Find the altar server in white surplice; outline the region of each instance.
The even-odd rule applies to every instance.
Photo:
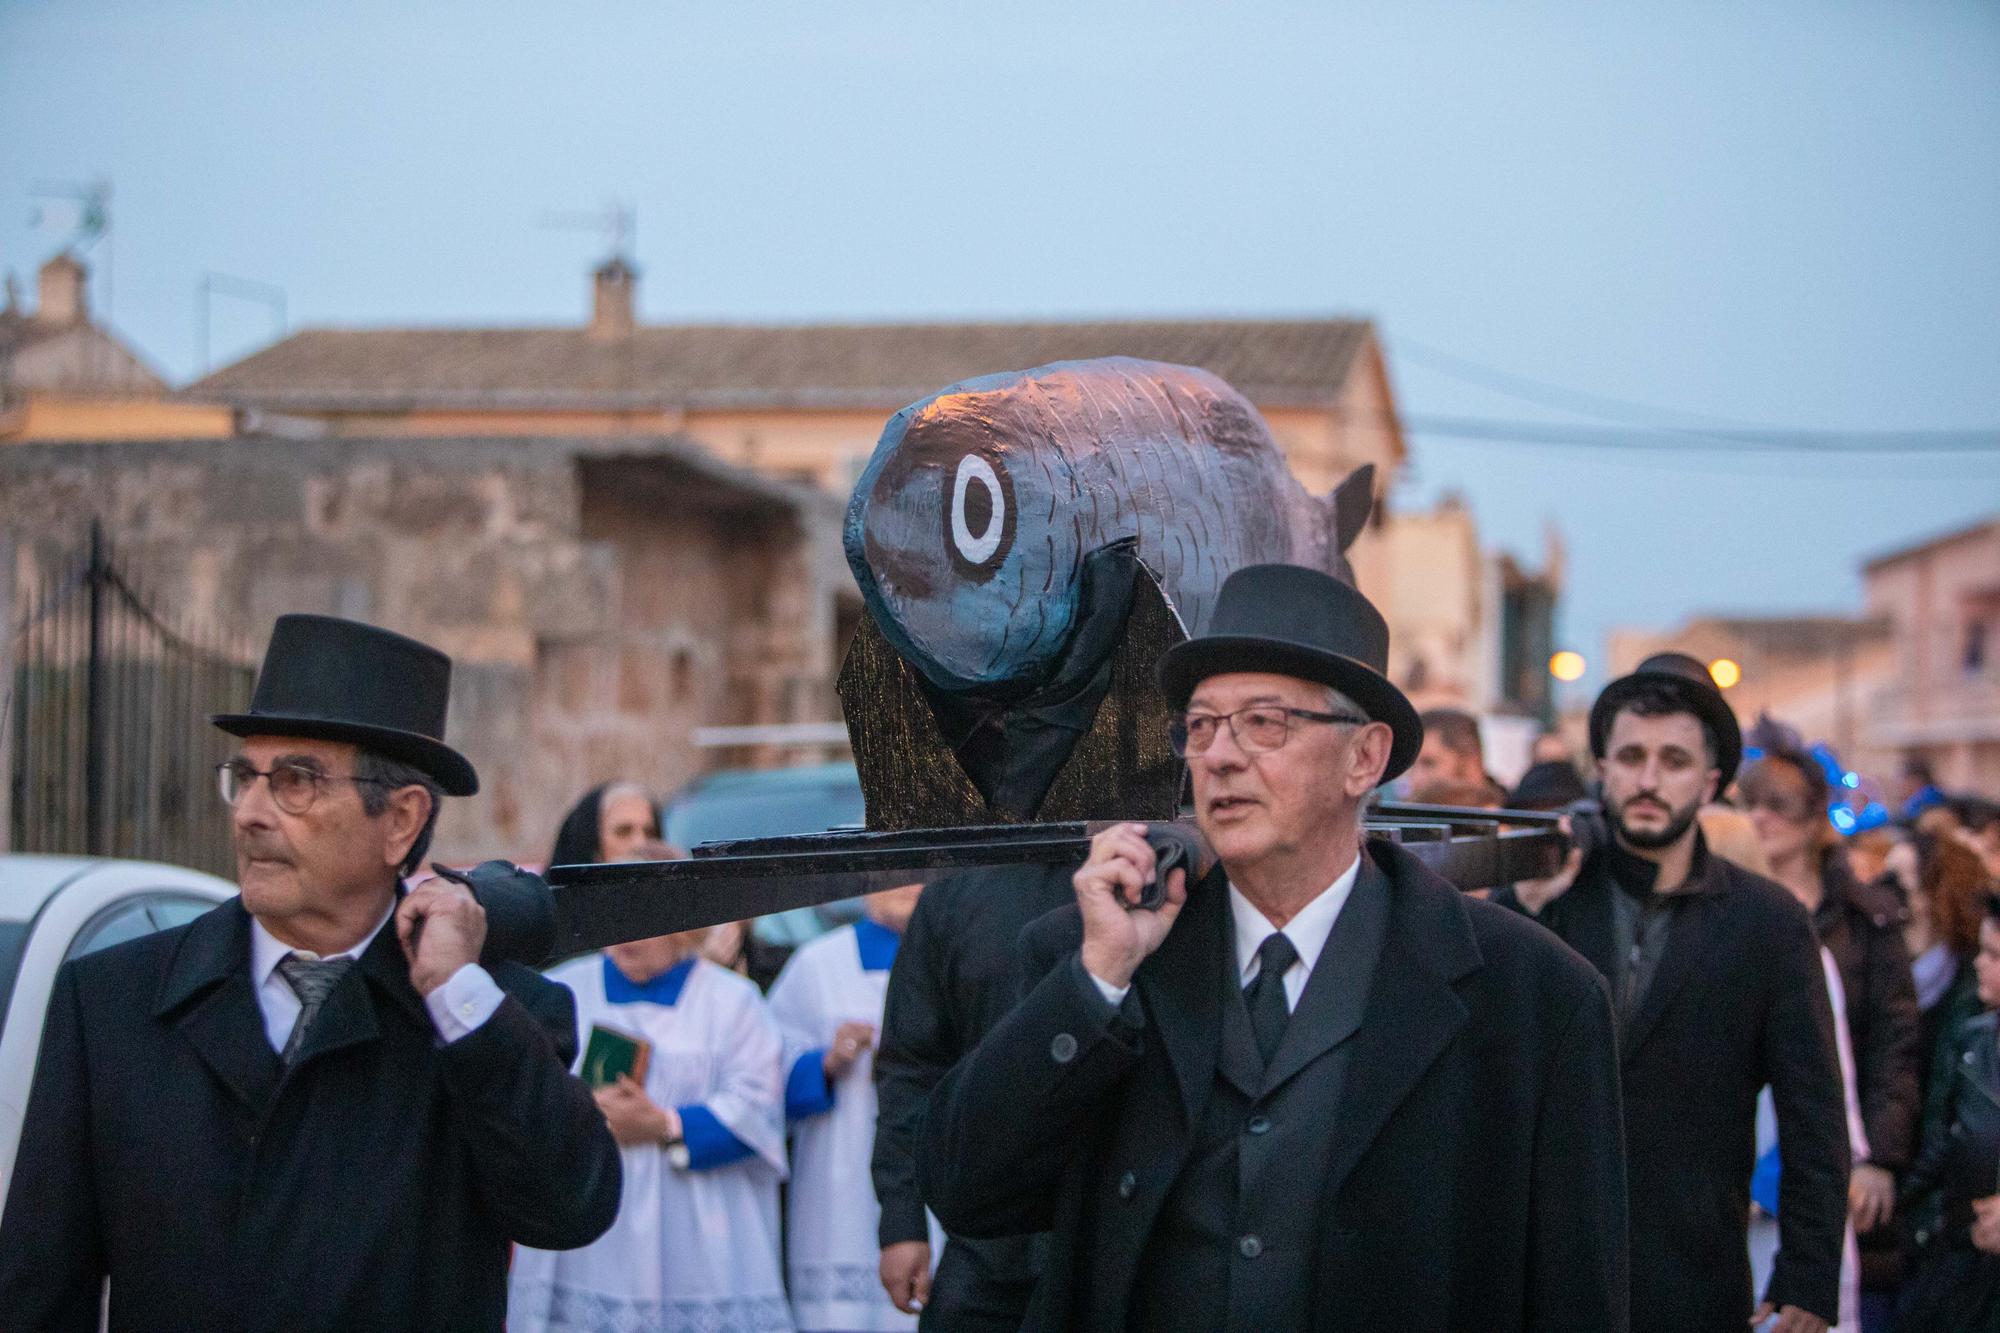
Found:
[[[593,1024],[640,1038],[652,1046],[642,1085],[628,1077],[596,1094],[622,1151],[623,1195],[617,1221],[601,1240],[563,1253],[517,1248],[510,1276],[509,1333],[678,1333],[722,1329],[748,1333],[788,1333],[793,1327],[780,1273],[778,1186],[784,1175],[782,1042],[766,1005],[751,981],[696,956],[705,930],[630,943],[562,965],[548,974],[575,992],[580,1050],[587,1052]]]
[[[879,1212],[870,1172],[877,1108],[871,1057],[882,1019],[891,964],[922,887],[914,885],[869,895],[862,920],[809,942],[794,955],[770,991],[770,1005],[785,1038],[786,1112],[794,1133],[788,1227],[788,1262],[794,1318],[804,1333],[865,1333],[916,1328],[916,1318],[898,1311],[883,1288],[889,1264],[917,1264],[927,1282],[935,1242],[890,1247],[893,1253],[877,1250]]]

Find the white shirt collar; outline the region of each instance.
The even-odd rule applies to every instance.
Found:
[[[1348,868],[1304,907],[1283,928],[1307,974],[1311,972],[1358,877],[1360,857],[1358,849]],[[1257,960],[1258,948],[1277,928],[1231,883],[1229,893],[1239,977],[1247,984]]]
[[[296,953],[309,959],[321,957],[306,950],[296,950],[276,938],[260,921],[253,917],[251,922],[252,966],[252,986],[262,987],[283,959]],[[392,917],[397,904],[393,899],[383,916],[361,941],[348,950],[325,957],[358,959]]]

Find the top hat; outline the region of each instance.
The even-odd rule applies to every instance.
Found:
[[[1707,723],[1714,735],[1717,748],[1716,765],[1720,772],[1718,791],[1728,788],[1740,764],[1743,746],[1739,721],[1706,667],[1696,658],[1679,652],[1663,652],[1644,659],[1632,673],[1608,683],[1593,704],[1589,719],[1589,735],[1593,756],[1602,760],[1615,716],[1639,689],[1663,686],[1684,701],[1688,711]]]
[[[236,736],[275,735],[352,742],[387,758],[409,764],[435,779],[448,796],[470,796],[479,789],[475,770],[464,757],[443,743],[451,668],[450,658],[432,647],[393,632],[354,621],[318,615],[288,614],[277,619],[248,712],[211,716],[212,723]]]
[[[1383,781],[1394,779],[1410,766],[1421,747],[1423,727],[1415,708],[1386,675],[1389,634],[1384,618],[1358,590],[1322,571],[1285,564],[1249,565],[1229,575],[1222,585],[1206,632],[1168,649],[1158,665],[1158,681],[1172,708],[1184,709],[1196,686],[1206,677],[1229,672],[1271,672],[1330,685],[1359,705],[1371,720],[1389,724],[1394,737]]]

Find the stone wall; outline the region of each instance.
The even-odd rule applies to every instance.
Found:
[[[12,585],[26,589],[59,554],[75,549],[94,515],[157,603],[173,615],[236,627],[259,653],[274,617],[288,611],[334,613],[380,623],[437,645],[456,660],[448,739],[470,757],[483,777],[480,795],[448,806],[437,847],[444,858],[543,857],[562,811],[586,786],[623,776],[668,793],[708,765],[689,737],[694,726],[837,719],[833,697],[836,603],[849,581],[837,547],[837,505],[821,493],[729,468],[679,438],[618,438],[297,440],[254,437],[190,442],[18,445],[0,451],[0,530],[13,546]]]

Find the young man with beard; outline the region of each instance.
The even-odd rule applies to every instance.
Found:
[[[1495,899],[1534,916],[1592,962],[1611,985],[1619,1039],[1631,1221],[1631,1325],[1635,1333],[1736,1333],[1776,1312],[1780,1333],[1822,1333],[1836,1316],[1850,1152],[1829,1002],[1812,925],[1803,908],[1780,886],[1708,853],[1696,815],[1733,777],[1743,752],[1739,724],[1699,661],[1667,652],[1606,687],[1591,711],[1590,738],[1599,765],[1610,838],[1586,854],[1574,851],[1559,876],[1502,890]],[[1780,1247],[1770,1283],[1754,1316],[1746,1233],[1758,1094],[1767,1083],[1773,1090],[1783,1168],[1779,1209]]]

